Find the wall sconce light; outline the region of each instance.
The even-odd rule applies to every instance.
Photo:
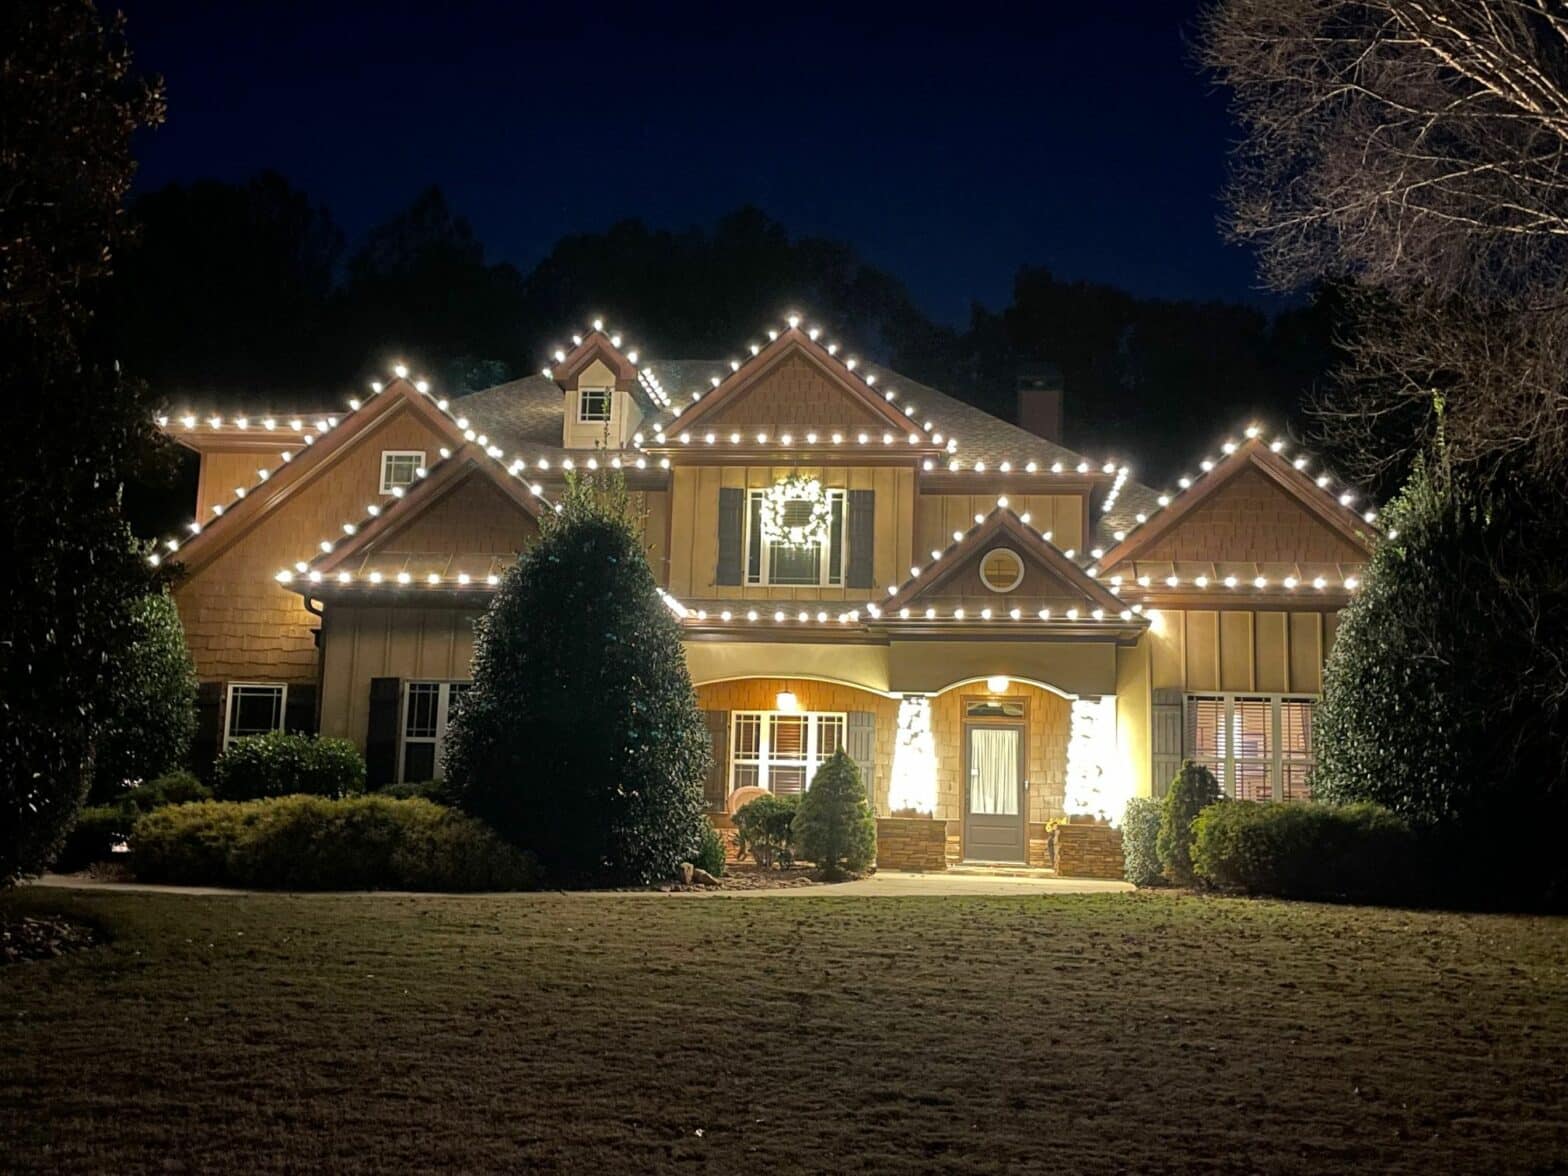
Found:
[[[993,675],[986,678],[986,685],[989,692],[993,694],[999,694],[1005,692],[1009,685],[1009,677],[1001,675]]]
[[[776,709],[781,712],[794,712],[798,710],[798,700],[795,694],[789,691],[781,691],[776,696]]]

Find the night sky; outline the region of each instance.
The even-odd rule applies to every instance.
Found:
[[[667,229],[704,224],[748,201],[795,232],[846,239],[869,261],[901,277],[929,315],[959,324],[973,299],[1000,308],[1020,264],[1046,265],[1063,277],[1101,280],[1144,295],[1274,302],[1256,289],[1249,253],[1222,241],[1216,223],[1229,129],[1222,99],[1193,68],[1188,40],[1196,0],[1142,0],[1079,6],[1044,4],[1027,14],[973,16],[953,4],[926,20],[911,6],[865,8],[848,18],[783,4],[691,10],[674,19],[647,6],[487,4],[223,4],[122,0],[139,66],[166,76],[170,119],[140,142],[141,190],[205,176],[237,181],[270,166],[328,206],[352,239],[405,206],[424,186],[438,182],[496,259],[530,267],[563,233],[600,230],[627,216]]]

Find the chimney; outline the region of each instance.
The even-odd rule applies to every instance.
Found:
[[[1063,416],[1063,384],[1059,367],[1046,361],[1019,364],[1017,378],[1017,420],[1020,427],[1051,442],[1061,443]]]

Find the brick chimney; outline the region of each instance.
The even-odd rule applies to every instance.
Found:
[[[1017,419],[1020,427],[1051,442],[1061,443],[1063,419],[1063,384],[1059,367],[1046,361],[1019,364],[1017,376]]]

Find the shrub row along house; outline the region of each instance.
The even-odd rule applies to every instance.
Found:
[[[685,635],[686,656],[716,751],[706,796],[719,821],[759,790],[796,793],[839,746],[860,764],[876,811],[885,821],[886,857],[937,868],[952,860],[1043,863],[1050,824],[1078,814],[1119,815],[1126,796],[1154,792],[1186,756],[1211,764],[1232,795],[1260,799],[1302,796],[1312,755],[1311,712],[1338,617],[1368,556],[1375,516],[1287,441],[1248,428],[1167,494],[1138,484],[1125,465],[1073,453],[1059,442],[1060,391],[1044,386],[1020,392],[1020,428],[852,355],[794,315],[727,361],[652,360],[598,322],[555,353],[543,373],[449,401],[401,368],[341,414],[257,419],[175,416],[161,424],[202,457],[196,521],[159,553],[183,566],[175,595],[201,681],[202,758],[237,736],[283,728],[345,736],[365,747],[372,783],[435,777],[449,718],[468,684],[472,624],[570,471],[619,470],[642,506],[648,558]]]

